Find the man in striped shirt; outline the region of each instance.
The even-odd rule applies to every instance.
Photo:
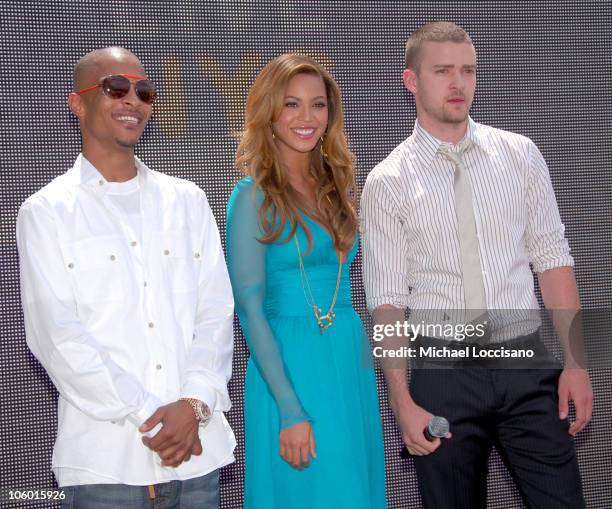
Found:
[[[408,389],[406,359],[383,363],[390,401],[408,451],[413,455],[426,508],[486,508],[487,461],[492,445],[496,446],[511,472],[528,507],[585,507],[572,437],[589,423],[592,407],[592,391],[587,373],[570,348],[569,328],[580,307],[573,266],[545,161],[536,146],[528,138],[475,123],[468,115],[476,85],[476,53],[468,33],[453,23],[437,22],[423,26],[412,34],[407,44],[404,83],[416,100],[417,118],[412,134],[369,174],[362,196],[364,276],[368,305],[378,328],[403,322],[407,308],[413,316],[439,316],[441,323],[458,310],[481,308],[492,318],[490,340],[498,348],[537,344],[539,321],[531,265],[539,281],[545,308],[555,311],[553,318],[565,352],[565,369],[414,369]],[[434,413],[448,418],[452,434],[447,440],[428,440],[423,433]],[[454,337],[419,338],[446,347]],[[576,421],[568,423],[568,400],[575,402]],[[386,343],[398,342],[397,332]],[[468,274],[470,265],[479,269]]]

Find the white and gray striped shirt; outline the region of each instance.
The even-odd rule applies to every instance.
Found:
[[[446,144],[425,131],[417,121],[411,136],[393,150],[391,154],[374,168],[367,178],[361,200],[364,282],[369,310],[385,304],[415,310],[456,310],[465,308],[453,186],[454,164],[439,154],[439,148]],[[497,341],[532,331],[540,324],[532,319],[520,326],[510,311],[538,309],[530,263],[536,272],[573,264],[545,161],[534,143],[526,137],[476,123],[470,117],[467,135],[473,144],[463,158],[471,182],[487,307],[491,310],[505,310],[504,333]],[[514,322],[512,333],[507,327]]]

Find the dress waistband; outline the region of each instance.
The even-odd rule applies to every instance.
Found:
[[[330,267],[316,267],[320,270],[307,270],[308,279],[303,281],[298,270],[278,274],[269,280],[266,288],[265,307],[267,316],[271,317],[282,316],[305,316],[312,315],[313,311],[311,304],[318,306],[323,314],[327,313],[333,300],[337,279],[337,273],[331,273]],[[351,290],[349,277],[343,273],[340,282],[334,310],[338,310],[346,308],[352,308]]]

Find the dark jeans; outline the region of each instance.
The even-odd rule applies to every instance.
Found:
[[[135,486],[119,484],[103,484],[68,486],[61,488],[67,496],[62,503],[62,509],[199,509],[217,509],[219,505],[219,471],[216,470],[204,476],[183,481],[173,481],[154,485],[155,499],[150,498],[149,486]]]
[[[559,420],[557,388],[560,369],[493,369],[467,367],[447,369],[413,369],[411,377],[411,394],[416,403],[434,414],[447,417],[453,437],[444,441],[433,454],[414,458],[421,493],[426,509],[486,509],[486,494],[488,459],[492,446],[496,447],[514,479],[527,508],[585,508],[573,439],[568,433],[568,420]]]

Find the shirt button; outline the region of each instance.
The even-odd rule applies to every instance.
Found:
[[[132,241],[131,244],[132,247],[134,247],[138,244],[137,243],[136,241]]]
[[[167,249],[163,251],[164,255],[169,255],[170,251]]]
[[[148,286],[147,285],[147,281],[144,281],[144,287]]]
[[[157,364],[156,367],[157,370],[161,370],[162,369],[162,365],[161,364]]]
[[[69,269],[73,269],[74,268],[74,264],[73,263],[69,263],[68,266]]]
[[[199,259],[200,257],[200,253],[195,253],[195,255],[194,255],[196,259]]]
[[[104,184],[104,180],[100,179],[98,182],[99,186],[105,185]]]
[[[116,256],[115,255],[111,255],[110,258],[111,261],[115,261],[116,260]]]
[[[154,324],[153,322],[149,322],[148,325],[149,328],[154,328]]]

